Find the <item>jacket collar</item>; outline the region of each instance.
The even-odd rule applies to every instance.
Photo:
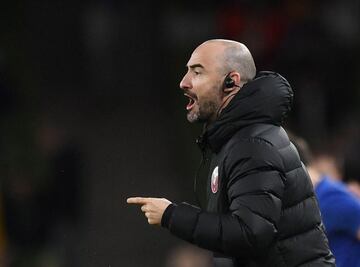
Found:
[[[264,71],[258,73],[254,80],[244,85],[241,89],[221,113],[215,122],[207,126],[203,134],[196,140],[202,150],[208,146],[213,152],[217,153],[226,142],[239,130],[247,126],[258,123],[264,123],[277,125],[281,124],[291,108],[293,97],[293,92],[291,87],[287,80],[279,74],[274,72]]]

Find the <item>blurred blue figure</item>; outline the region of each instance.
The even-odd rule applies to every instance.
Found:
[[[319,204],[329,241],[330,246],[335,256],[337,262],[337,266],[342,267],[360,267],[360,202],[354,195],[350,193],[346,185],[341,182],[332,180],[326,176],[322,175],[315,188],[315,192],[318,198]]]
[[[328,237],[330,247],[336,259],[336,263],[338,267],[360,267],[360,201],[355,195],[351,193],[345,183],[333,179],[328,174],[324,174],[324,170],[318,167],[317,160],[313,159],[309,148],[306,142],[301,138],[295,136],[291,136],[291,140],[297,148],[299,152],[302,161],[306,165],[316,193],[323,221],[325,225],[326,233]]]

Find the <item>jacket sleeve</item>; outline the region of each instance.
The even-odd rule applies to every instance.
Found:
[[[172,206],[167,212],[167,222],[162,225],[168,227],[170,232],[182,239],[186,240],[203,248],[222,253],[228,256],[247,258],[253,255],[258,255],[271,244],[277,232],[277,226],[281,213],[281,200],[284,188],[284,180],[282,161],[277,151],[271,145],[264,142],[240,142],[234,145],[224,161],[224,173],[227,183],[227,193],[229,204],[229,210],[227,214],[210,213],[185,203]]]

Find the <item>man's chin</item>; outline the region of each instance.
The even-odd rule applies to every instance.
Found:
[[[187,116],[187,118],[188,122],[193,123],[199,122],[198,121],[198,119],[191,116]]]
[[[190,123],[194,123],[199,122],[199,119],[200,115],[198,113],[189,111],[187,114],[187,119]]]
[[[193,113],[189,112],[187,115],[187,120],[191,123],[203,123],[207,122],[207,119],[202,118],[199,113]]]

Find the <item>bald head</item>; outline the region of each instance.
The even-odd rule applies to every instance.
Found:
[[[256,69],[254,61],[252,56],[248,48],[242,43],[230,40],[220,39],[213,39],[205,42],[201,44],[198,48],[203,47],[211,47],[216,51],[217,51],[216,55],[219,66],[219,71],[224,73],[228,73],[234,71],[239,72],[241,76],[241,85],[251,80],[255,77],[256,73]]]
[[[190,122],[213,122],[237,93],[241,89],[242,85],[253,79],[256,73],[255,65],[252,57],[246,46],[234,41],[217,39],[207,41],[198,46],[193,52],[187,64],[187,72],[182,79],[180,83],[180,87],[189,99],[189,103],[186,107],[187,112],[187,117]],[[228,86],[225,82],[226,75],[233,81],[233,86]]]

